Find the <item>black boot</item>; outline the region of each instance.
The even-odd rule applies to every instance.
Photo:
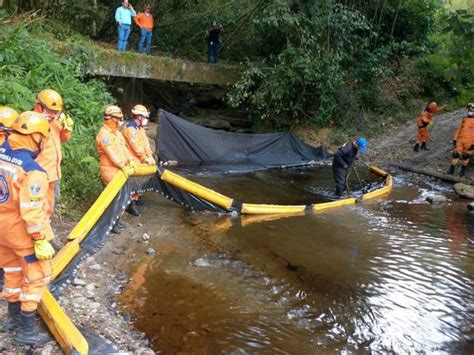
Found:
[[[467,166],[464,166],[464,164],[461,168],[459,175],[461,177],[465,176],[465,174],[467,170]]]
[[[134,201],[132,201],[127,208],[126,211],[130,214],[137,217],[141,215],[139,211],[136,206],[136,202]]]
[[[16,330],[19,326],[20,322],[21,306],[21,302],[17,301],[18,302],[9,302],[8,305],[8,316],[1,330],[3,332],[12,332]]]
[[[112,229],[111,230],[112,233],[117,234],[121,234],[120,219],[114,224],[114,225]]]
[[[455,165],[450,165],[449,170],[448,168],[447,174],[453,175],[455,171]]]
[[[415,151],[413,152],[419,152],[419,145],[420,144],[416,143],[413,150]]]
[[[427,148],[426,144],[424,141],[421,145],[421,150],[429,150],[429,148]]]
[[[44,344],[52,339],[46,334],[39,332],[36,328],[35,323],[35,319],[36,311],[30,312],[23,312],[22,310],[20,318],[20,324],[18,330],[14,339],[16,344],[21,346],[26,345],[38,346]]]
[[[146,203],[144,199],[140,198],[136,201],[136,205],[139,206],[145,205],[145,203]]]

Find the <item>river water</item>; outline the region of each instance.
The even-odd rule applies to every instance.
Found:
[[[272,353],[307,354],[325,352],[423,352],[472,353],[474,349],[474,214],[468,213],[465,200],[456,199],[449,186],[412,176],[395,175],[395,189],[389,197],[340,208],[314,215],[276,217],[246,216],[233,217],[187,212],[180,206],[153,194],[145,196],[148,204],[140,221],[149,231],[151,239],[147,246],[157,249],[156,257],[143,256],[132,266],[131,279],[120,298],[122,310],[132,315],[136,327],[147,334],[155,350],[168,354],[183,353],[234,353]],[[310,170],[293,170],[240,175],[198,176],[193,179],[241,201],[263,203],[310,203],[326,201],[333,188],[330,168],[321,167]],[[445,194],[449,199],[448,204],[435,206],[425,202],[425,197],[432,192]],[[353,178],[349,188],[357,191],[358,181]],[[363,174],[364,185],[374,181]]]

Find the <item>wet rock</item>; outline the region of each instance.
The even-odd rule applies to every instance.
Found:
[[[152,248],[148,248],[146,252],[149,256],[155,256],[156,254],[156,250]]]
[[[95,264],[90,266],[89,265],[89,269],[94,270],[101,270],[102,268],[99,264]]]
[[[474,212],[474,202],[472,202],[468,204],[467,207],[469,211]]]
[[[137,227],[141,227],[140,228],[144,225],[142,223],[138,223],[137,226]]]
[[[142,348],[138,349],[135,353],[135,354],[140,355],[153,355],[156,353],[152,350],[147,348]]]
[[[79,278],[75,278],[73,281],[73,285],[77,287],[77,286],[81,286],[81,287],[86,285],[86,282],[83,280]]]
[[[454,185],[454,189],[455,191],[459,196],[471,199],[474,199],[474,186],[469,185],[461,183],[457,183]]]
[[[150,235],[149,237],[148,233],[144,233],[142,237],[142,239],[144,242],[148,242],[150,239]]]
[[[426,197],[426,199],[429,203],[434,204],[441,204],[447,202],[447,198],[445,196],[441,195],[433,195]]]
[[[86,298],[90,299],[94,299],[95,298],[95,294],[93,292],[89,291],[87,291],[86,294]]]

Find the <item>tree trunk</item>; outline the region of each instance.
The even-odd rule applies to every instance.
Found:
[[[447,182],[456,183],[463,183],[469,185],[474,185],[474,181],[469,179],[459,177],[452,175],[441,173],[439,173],[405,164],[390,164],[403,170],[433,177]]]

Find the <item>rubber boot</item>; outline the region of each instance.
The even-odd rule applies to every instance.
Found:
[[[14,339],[16,344],[20,346],[27,345],[38,346],[44,344],[52,339],[46,334],[40,332],[36,329],[35,322],[36,311],[30,312],[26,312],[22,311],[20,317],[20,324],[18,330]]]
[[[416,143],[413,150],[415,151],[413,152],[419,152],[419,145],[420,144]]]
[[[127,208],[126,211],[130,214],[137,217],[141,215],[139,211],[136,206],[136,202],[134,201],[132,201]]]
[[[425,142],[424,141],[421,145],[421,150],[429,150],[429,148],[427,147]]]
[[[461,177],[465,176],[465,174],[467,170],[467,166],[464,166],[464,164],[461,168],[459,175]]]
[[[1,329],[2,332],[12,332],[16,330],[19,326],[20,322],[21,306],[21,302],[17,301],[18,302],[9,302],[8,305],[8,315],[7,319],[3,325]]]
[[[112,233],[117,234],[121,234],[120,222],[120,218],[115,224],[111,230]]]
[[[454,175],[455,169],[455,165],[450,165],[449,170],[448,168],[447,174]]]

